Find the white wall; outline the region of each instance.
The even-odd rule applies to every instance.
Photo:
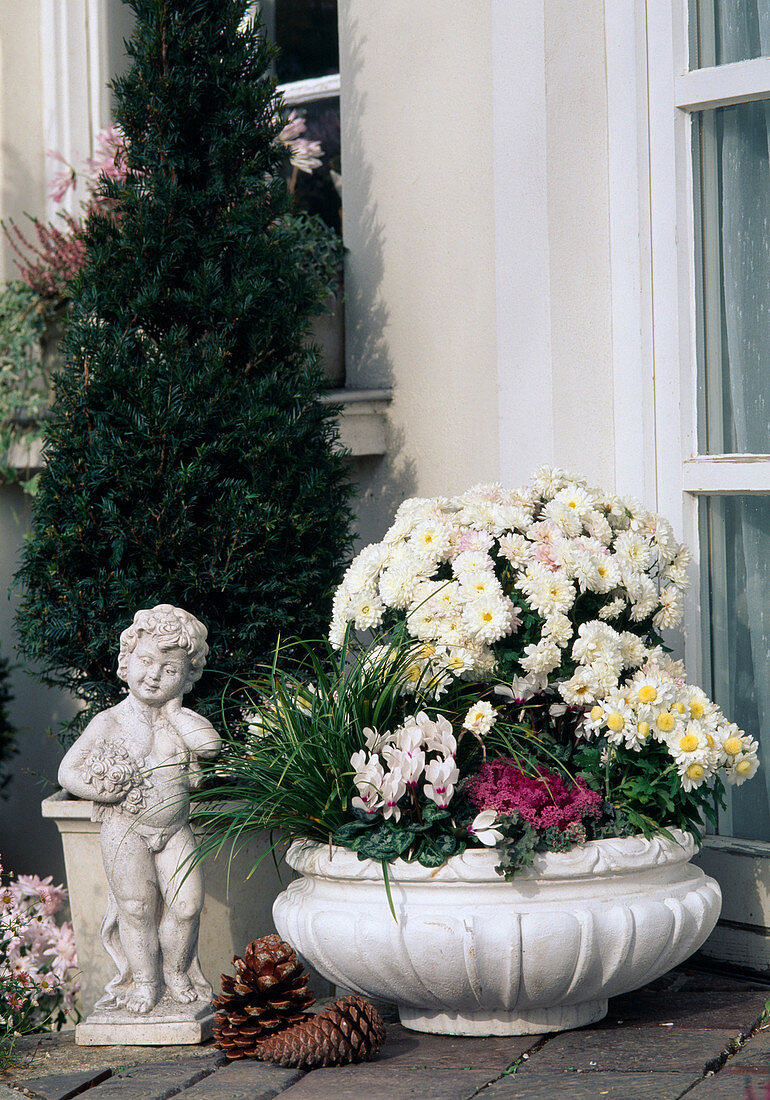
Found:
[[[497,384],[494,369],[496,320],[491,158],[492,138],[490,5],[452,0],[390,0],[341,0],[339,11],[341,53],[344,229],[347,248],[346,295],[347,386],[394,386],[386,460],[372,462],[366,498],[360,504],[363,524],[373,538],[387,526],[393,508],[404,495],[450,493],[472,482],[498,478]]]
[[[409,0],[340,0],[344,207],[347,272],[348,385],[394,385],[388,458],[371,469],[364,515],[374,536],[386,525],[393,507],[404,495],[450,493],[478,481],[520,482],[542,461],[555,461],[612,488],[615,481],[606,59],[604,0],[581,0],[578,20],[573,0],[422,0],[417,6]]]

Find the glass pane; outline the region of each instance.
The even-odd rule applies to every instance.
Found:
[[[694,116],[693,150],[695,187],[696,267],[698,285],[699,453],[770,453],[770,198],[770,162],[768,155],[770,124],[770,100],[721,108]]]
[[[726,64],[732,62],[770,55],[770,6],[766,0],[693,0],[690,11],[690,68],[696,68]]]
[[[339,71],[339,58],[337,24],[337,0],[274,0],[272,16],[273,41],[280,47],[281,53],[277,61],[276,72],[279,83],[284,83],[332,74]]]
[[[293,193],[296,207],[309,213],[320,215],[327,224],[341,234],[341,200],[338,188],[340,181],[340,114],[339,97],[334,97],[309,103],[293,109],[293,114],[304,119],[306,127],[301,136],[303,140],[321,145],[321,152],[317,158],[322,162],[310,172],[303,171],[296,167],[290,168],[289,183]]]
[[[760,768],[756,778],[741,787],[738,796],[732,799],[728,790],[728,811],[720,817],[720,833],[751,839],[770,839],[770,570],[770,496],[714,496],[701,500],[700,523],[703,567],[701,583],[705,687],[729,718],[760,742]]]

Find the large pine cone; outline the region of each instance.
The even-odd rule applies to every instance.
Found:
[[[335,1001],[319,1014],[307,1016],[305,1020],[277,1033],[272,1034],[257,1042],[254,1055],[259,1059],[284,1066],[310,1069],[372,1060],[377,1056],[386,1035],[384,1023],[374,1006],[360,996],[352,995]]]
[[[254,1055],[256,1044],[264,1036],[297,1023],[305,1018],[304,1010],[316,1000],[308,985],[308,978],[293,949],[275,933],[252,942],[247,946],[243,958],[234,955],[235,978],[222,974],[222,995],[213,1002],[217,1012],[214,1028],[215,1045],[226,1052],[228,1058],[235,1059]]]

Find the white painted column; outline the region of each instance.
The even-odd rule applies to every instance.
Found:
[[[501,480],[510,486],[525,482],[538,463],[554,461],[553,389],[550,319],[550,263],[549,259],[545,50],[545,1],[537,0],[513,3],[509,0],[491,0],[492,55],[493,179],[499,446]]]

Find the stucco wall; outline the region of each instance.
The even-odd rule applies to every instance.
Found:
[[[614,486],[613,384],[609,222],[607,100],[603,0],[582,0],[577,21],[572,0],[494,0],[467,5],[457,0],[390,0],[340,0],[344,207],[347,272],[348,385],[393,385],[388,458],[371,464],[360,510],[364,534],[376,538],[402,496],[452,492],[478,481],[525,479],[539,461],[555,461],[608,486]]]
[[[614,488],[615,472],[613,406],[607,107],[604,12],[604,0],[581,0],[577,19],[574,0],[548,0],[545,6],[545,49],[548,219],[553,396],[554,462],[583,473],[595,483]]]
[[[486,4],[468,4],[458,0],[390,0],[343,0],[339,9],[342,95],[344,236],[348,251],[346,277],[347,386],[394,386],[386,459],[372,462],[364,497],[359,503],[360,527],[370,538],[379,535],[404,495],[450,493],[474,482],[498,478],[498,458],[495,347],[494,240],[490,159],[492,127],[490,21]]]

